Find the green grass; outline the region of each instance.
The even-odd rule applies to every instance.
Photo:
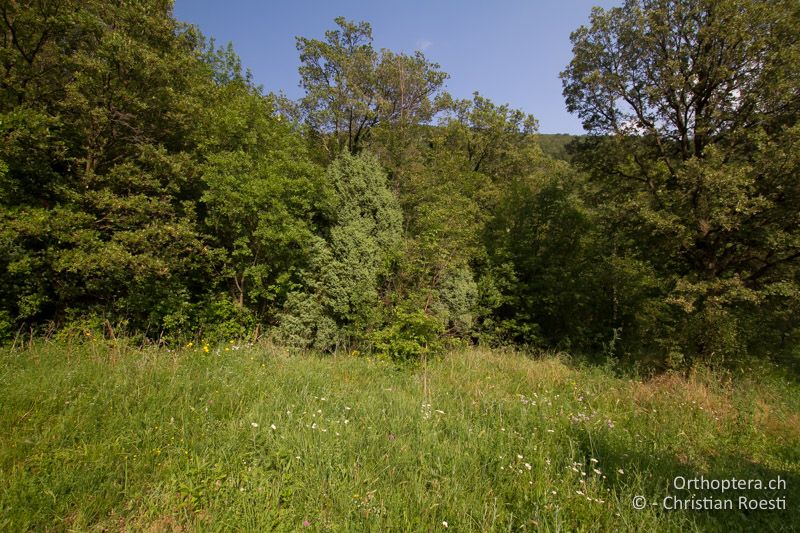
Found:
[[[618,377],[606,369],[574,366],[557,357],[528,358],[519,354],[474,350],[451,353],[421,369],[403,369],[363,357],[290,356],[271,347],[191,349],[112,349],[99,341],[76,345],[42,343],[24,351],[0,351],[0,530],[183,530],[430,531],[441,530],[468,531],[539,530],[551,531],[776,530],[792,528],[800,508],[800,385],[770,374],[665,376],[646,382]],[[666,494],[690,495],[669,487],[675,477],[786,479],[786,490],[752,493],[760,498],[786,496],[787,511],[667,511],[658,504]],[[637,494],[657,504],[638,511],[630,503]]]

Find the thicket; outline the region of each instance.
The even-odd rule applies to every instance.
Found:
[[[511,344],[555,348],[663,367],[738,361],[751,357],[797,361],[800,339],[800,5],[790,0],[628,0],[623,8],[593,10],[590,24],[573,33],[574,57],[562,75],[567,108],[581,116],[588,133],[565,150],[563,139],[546,139],[544,154],[533,117],[479,95],[460,101],[443,90],[447,75],[423,55],[374,50],[370,25],[339,19],[323,39],[297,38],[305,96],[297,101],[261,92],[230,47],[219,48],[193,27],[175,21],[170,1],[115,2],[54,0],[46,2],[2,2],[0,70],[0,336],[8,341],[21,332],[117,330],[168,343],[264,335],[307,350],[377,351],[399,360],[418,360],[454,343]]]

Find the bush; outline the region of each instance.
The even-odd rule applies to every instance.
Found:
[[[248,308],[238,305],[226,296],[222,295],[215,298],[210,298],[201,304],[197,304],[195,310],[197,327],[202,333],[202,337],[210,341],[218,341],[243,338],[253,333],[257,326],[258,322],[256,318]]]
[[[11,316],[8,312],[4,310],[0,310],[0,345],[6,342],[11,339],[14,329],[14,325],[13,320]]]
[[[396,362],[411,363],[422,361],[442,352],[444,348],[443,342],[440,338],[444,328],[440,321],[421,310],[408,311],[401,307],[395,310],[392,322],[386,327],[376,332],[372,336],[374,348],[381,355],[387,356]]]

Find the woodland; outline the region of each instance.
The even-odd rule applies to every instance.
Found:
[[[579,136],[539,135],[535,117],[476,92],[470,99],[457,99],[446,92],[447,74],[421,52],[410,54],[375,48],[370,23],[337,18],[324,35],[296,37],[302,98],[265,93],[242,66],[232,45],[220,46],[191,25],[175,20],[171,1],[2,0],[0,16],[0,339],[10,344],[30,337],[121,336],[169,346],[263,337],[290,348],[320,353],[377,354],[398,362],[417,362],[455,346],[505,346],[563,351],[655,370],[687,369],[699,363],[726,366],[762,359],[792,367],[800,355],[800,4],[795,0],[627,0],[621,8],[593,9],[588,23],[572,33],[573,56],[560,75],[567,109],[582,119],[586,134]]]

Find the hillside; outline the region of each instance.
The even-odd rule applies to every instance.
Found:
[[[537,137],[538,142],[545,154],[553,158],[569,162],[571,161],[571,156],[568,152],[567,147],[571,142],[581,137],[568,134],[547,134],[539,133]]]

